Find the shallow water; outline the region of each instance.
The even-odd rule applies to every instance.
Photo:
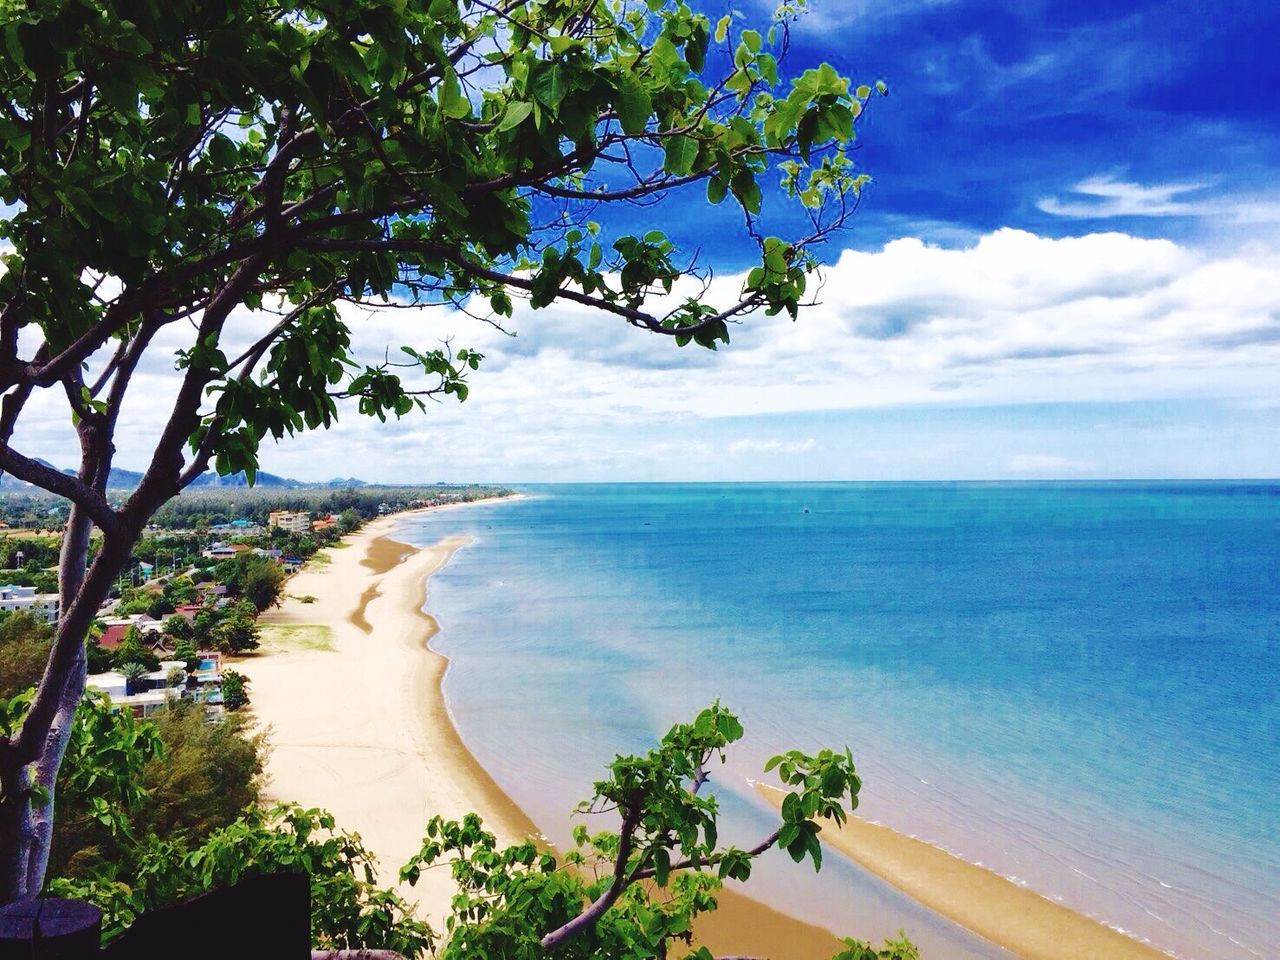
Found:
[[[566,837],[569,811],[616,752],[639,750],[717,696],[743,717],[748,737],[714,781],[741,840],[768,830],[770,817],[745,784],[768,754],[783,748],[851,745],[865,782],[860,813],[943,846],[1179,955],[1210,958],[1273,957],[1280,929],[1280,485],[1221,483],[592,485],[530,488],[528,499],[433,513],[403,521],[399,535],[422,545],[459,531],[477,538],[432,580],[429,605],[443,629],[434,646],[454,659],[444,690],[464,740],[498,781],[554,840]],[[937,957],[992,956],[992,948],[923,910],[865,872],[833,858],[818,879],[782,858],[752,884],[777,906],[845,933],[877,938],[903,927]]]

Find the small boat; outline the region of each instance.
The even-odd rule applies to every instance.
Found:
[[[805,514],[809,514],[810,512],[809,508],[806,506],[802,508],[802,513]]]

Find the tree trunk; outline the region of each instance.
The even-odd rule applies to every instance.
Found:
[[[66,525],[59,566],[60,616],[51,653],[38,693],[45,701],[34,703],[20,731],[0,758],[0,877],[0,904],[38,895],[44,884],[54,824],[56,776],[69,741],[75,710],[84,693],[86,672],[84,641],[89,628],[136,539],[136,534],[104,539],[101,551],[86,573],[87,556],[92,526],[86,512],[73,506]]]

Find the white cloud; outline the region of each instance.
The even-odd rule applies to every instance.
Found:
[[[777,454],[792,455],[811,452],[818,446],[814,438],[810,437],[802,440],[786,441],[775,439],[743,439],[732,442],[729,446],[729,452],[734,455]]]
[[[825,272],[820,304],[802,313],[798,322],[755,315],[732,330],[734,343],[714,353],[630,329],[615,319],[572,305],[535,312],[519,307],[511,324],[515,339],[462,315],[439,309],[347,313],[360,354],[373,361],[405,341],[426,348],[446,338],[486,354],[467,404],[446,403],[386,426],[350,414],[333,431],[288,442],[267,452],[265,469],[311,479],[356,475],[374,479],[458,477],[551,477],[696,475],[704,464],[771,463],[779,476],[799,462],[837,456],[836,443],[815,428],[787,437],[758,417],[899,407],[957,407],[1224,398],[1248,404],[1273,399],[1280,374],[1280,255],[1259,246],[1230,256],[1211,255],[1167,242],[1107,232],[1057,240],[1007,228],[952,249],[905,238],[872,252],[846,251]],[[122,412],[119,464],[138,468],[162,422],[176,382],[170,356],[191,337],[189,329],[166,330],[166,356],[146,365],[139,391]],[[73,462],[75,448],[65,408],[52,391],[36,400],[16,440],[21,449],[60,463]],[[241,314],[232,338],[243,343],[270,319]],[[741,278],[717,279],[710,296],[724,302],[736,292]]]
[[[1180,198],[1202,191],[1208,186],[1203,183],[1179,183],[1144,186],[1138,183],[1122,181],[1106,176],[1087,178],[1071,187],[1071,193],[1089,199],[1085,200],[1063,201],[1055,197],[1045,197],[1036,204],[1042,211],[1060,216],[1083,218],[1105,218],[1123,216],[1185,216],[1196,215],[1204,210],[1201,204]]]
[[[1203,182],[1144,185],[1104,175],[1088,178],[1072,186],[1069,192],[1075,199],[1065,199],[1054,196],[1041,198],[1037,203],[1039,210],[1057,216],[1076,219],[1106,219],[1120,217],[1186,217],[1211,218],[1238,225],[1280,224],[1280,200],[1274,196],[1252,195],[1205,195],[1211,185]]]

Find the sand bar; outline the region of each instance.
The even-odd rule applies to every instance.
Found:
[[[1168,955],[1015,883],[986,868],[972,864],[922,840],[901,834],[888,827],[854,816],[842,827],[824,823],[821,838],[826,844],[940,914],[1028,960],[1169,960]],[[760,794],[779,807],[785,792],[772,786],[756,784]]]

